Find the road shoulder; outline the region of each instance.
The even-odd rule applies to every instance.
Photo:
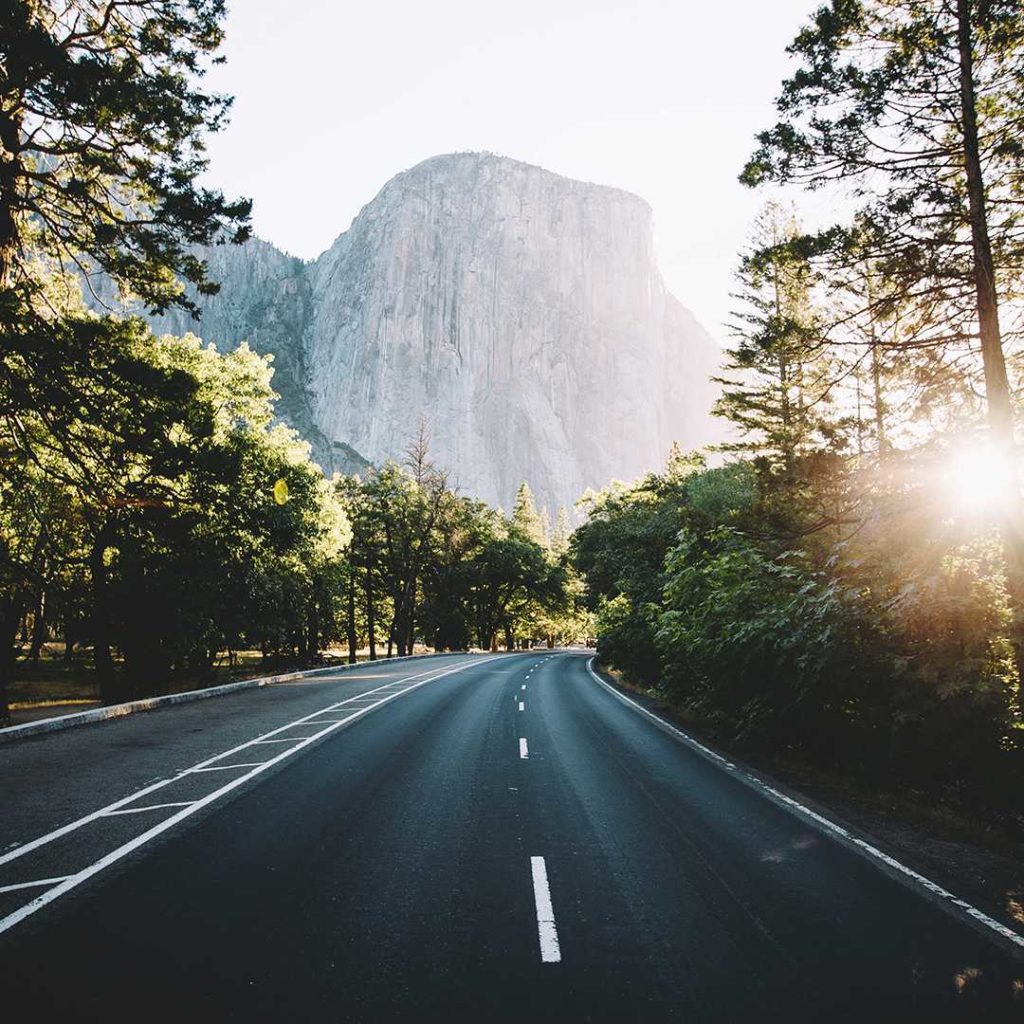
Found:
[[[694,723],[663,700],[624,681],[619,674],[595,663],[592,667],[606,684],[732,763],[738,769],[843,828],[919,874],[935,882],[1018,934],[1024,933],[1024,847],[1013,838],[929,804],[918,803],[908,794],[874,793],[804,764],[763,756],[736,757]],[[982,839],[968,839],[966,834],[973,826]]]

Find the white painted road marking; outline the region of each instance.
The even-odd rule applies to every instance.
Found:
[[[984,913],[946,889],[898,861],[859,837],[733,764],[720,755],[623,694],[600,677],[593,669],[594,657],[587,661],[587,670],[598,683],[621,701],[627,704],[688,746],[717,764],[725,771],[765,794],[771,799],[818,825],[824,830],[840,838],[864,854],[906,877],[929,892],[954,906],[978,922],[1019,947],[1024,948],[1024,936]]]
[[[525,708],[524,703],[525,702],[519,702],[518,709],[521,712],[523,712]]]
[[[132,802],[179,781],[191,772],[241,751],[261,740],[277,735],[295,726],[316,719],[316,725],[341,724],[354,720],[362,714],[363,708],[357,714],[334,720],[317,719],[316,716],[339,709],[362,697],[384,691],[387,686],[380,686],[355,697],[343,700],[279,727],[211,757],[166,779],[160,780],[136,792],[0,855],[0,865],[19,858]],[[406,677],[397,682],[403,683],[418,679],[437,670],[429,669]],[[322,734],[330,730],[322,730]]]
[[[525,683],[521,685],[521,690],[526,690],[526,685]]]
[[[65,877],[41,895],[0,920],[0,933],[7,931],[29,916],[60,897],[224,795],[238,788],[272,766],[290,757],[319,739],[337,730],[338,725],[351,723],[379,707],[440,678],[476,667],[496,658],[492,656],[429,675],[432,669],[409,677],[399,682],[411,681],[425,675],[430,676],[403,689],[385,695],[374,704],[361,708],[335,725],[331,725],[314,735],[301,739],[293,746],[264,762],[258,763],[244,774],[234,778],[224,785],[180,810],[76,873]],[[12,860],[50,841],[127,804],[133,800],[200,770],[210,763],[250,745],[256,741],[247,741],[167,780],[163,780],[64,827],[39,838],[0,857],[0,863]],[[271,731],[267,736],[280,732],[298,723],[294,722]],[[347,702],[343,701],[326,710],[332,710]],[[297,721],[306,721],[311,715]]]
[[[23,889],[57,884],[65,880],[68,876],[61,876],[59,877],[43,879],[19,883],[6,886],[0,888],[0,893],[10,892]]]
[[[130,814],[169,808],[174,808],[190,806],[194,801],[183,801],[179,802],[172,802],[149,805],[122,808],[108,812],[103,816],[110,816]]]
[[[531,856],[531,864],[541,958],[543,962],[549,963],[560,962],[561,958],[559,943],[544,858],[540,856]]]
[[[528,759],[529,754],[528,751],[527,742],[526,738],[519,738],[519,745],[520,755],[521,759]]]

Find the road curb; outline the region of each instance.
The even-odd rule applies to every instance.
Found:
[[[248,689],[260,688],[320,674],[358,669],[370,664],[378,665],[437,657],[436,653],[378,659],[374,662],[349,663],[237,681],[212,687],[159,696],[96,708],[81,712],[36,721],[0,729],[0,746],[38,735],[119,718],[172,705],[213,698]]]

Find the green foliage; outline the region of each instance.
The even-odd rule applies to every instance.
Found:
[[[172,303],[186,305],[176,274],[207,293],[217,290],[189,246],[209,242],[225,231],[239,241],[247,235],[248,201],[231,201],[197,183],[207,164],[203,136],[223,127],[231,99],[203,91],[200,81],[222,40],[223,0],[145,0],[128,4],[75,0],[63,4],[44,0],[12,0],[0,16],[0,287],[21,287],[39,280],[33,262],[41,255],[58,273],[99,268],[158,310]]]
[[[521,640],[534,639],[552,629],[551,618],[569,603],[567,571],[550,552],[529,534],[522,514],[508,518],[480,502],[453,494],[422,452],[407,468],[390,463],[364,482],[349,479],[338,483],[353,514],[355,537],[353,554],[361,569],[363,614],[359,617],[368,633],[371,617],[385,607],[390,618],[387,638],[402,652],[410,650],[417,635],[438,649],[461,649],[475,644],[489,650],[500,640],[511,650]],[[352,614],[350,649],[356,648],[357,617]]]
[[[27,412],[0,420],[6,431],[22,431],[1,449],[5,500],[0,513],[0,544],[4,553],[5,653],[9,662],[15,624],[40,590],[57,599],[71,580],[82,579],[88,595],[88,633],[106,699],[124,699],[167,685],[178,674],[207,672],[219,650],[251,642],[269,651],[317,649],[306,633],[316,579],[341,557],[351,532],[333,491],[309,460],[309,449],[290,430],[274,425],[269,363],[244,347],[223,357],[194,338],[155,338],[140,322],[81,316],[46,325],[63,332],[59,392],[81,394],[80,406],[69,409],[37,390]],[[6,351],[5,368],[36,385],[44,376],[25,373],[26,357],[50,352],[51,339],[34,348],[18,334]],[[274,499],[274,484],[287,480],[289,500],[282,506]],[[25,461],[20,453],[26,438],[34,457]],[[122,669],[114,671],[113,649],[122,654]]]
[[[777,512],[786,491],[747,460],[679,472],[679,463],[631,488],[618,488],[592,499],[589,518],[573,536],[572,555],[596,614],[599,655],[635,682],[654,688],[721,739],[736,746],[775,752],[785,749],[833,769],[928,788],[965,790],[1005,808],[1012,801],[1022,757],[1019,674],[1010,634],[1012,616],[1000,544],[991,527],[964,519],[945,520],[934,499],[933,462],[888,453],[885,472],[856,475],[840,461],[800,486],[801,501],[856,487],[860,492],[858,517],[836,536],[834,526],[794,533],[794,518]]]
[[[797,462],[818,438],[830,382],[830,368],[818,334],[817,314],[811,299],[811,272],[808,262],[793,251],[792,244],[800,232],[794,215],[770,203],[756,222],[750,251],[743,259],[738,275],[739,293],[733,333],[737,343],[726,351],[725,377],[716,378],[724,387],[715,412],[736,425],[743,440],[725,445],[726,450],[752,453],[763,459],[767,468],[792,480],[797,472]]]
[[[811,569],[800,551],[786,551],[772,557],[731,528],[719,527],[700,541],[686,530],[666,560],[664,575],[664,605],[658,621],[657,643],[664,661],[666,689],[726,735],[740,742],[772,748],[796,746],[821,754],[852,754],[850,735],[860,727],[870,731],[879,675],[878,655],[882,637],[851,592],[838,581]]]
[[[686,491],[692,478],[686,475],[692,466],[675,466],[675,472],[661,476],[651,475],[632,488],[615,487],[590,499],[587,520],[574,532],[569,550],[573,564],[585,580],[590,608],[598,614],[598,651],[634,679],[656,685],[660,678],[660,664],[654,645],[655,620],[646,610],[661,603],[660,571],[684,523],[683,513],[686,503]]]

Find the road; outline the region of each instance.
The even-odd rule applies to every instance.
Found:
[[[0,751],[0,777],[17,837],[0,846],[0,981],[8,1020],[429,1021],[992,1021],[1024,1019],[1024,958],[980,923],[970,922],[661,729],[591,676],[584,655],[543,652],[495,657],[457,656],[369,669],[299,689],[211,701],[42,738]],[[58,807],[15,804],[5,767],[18,773],[63,773],[69,795]],[[87,756],[109,764],[109,776],[84,764]],[[180,738],[205,719],[202,740]]]

